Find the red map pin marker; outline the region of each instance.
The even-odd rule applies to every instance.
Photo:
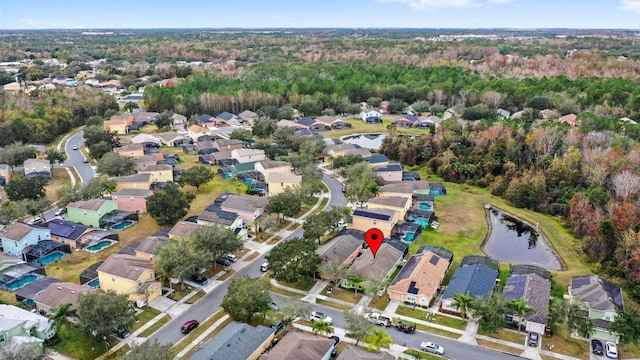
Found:
[[[365,236],[365,240],[371,250],[375,259],[376,254],[382,243],[384,239],[384,236],[381,230],[377,228],[371,228],[366,232]]]

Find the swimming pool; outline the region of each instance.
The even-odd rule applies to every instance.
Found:
[[[420,202],[418,206],[419,209],[422,210],[431,210],[432,206],[428,203],[424,202]]]
[[[93,288],[97,288],[101,285],[100,284],[99,278],[95,278],[87,283],[87,285]]]
[[[29,283],[37,279],[39,277],[35,276],[37,275],[29,274],[15,281],[8,284],[7,283],[7,288],[11,291],[15,291],[23,287]]]
[[[436,196],[444,196],[444,192],[442,190],[438,189],[431,189],[430,192],[431,195]]]
[[[125,220],[113,225],[110,227],[112,230],[119,231],[123,230],[129,227],[134,224],[134,221],[129,220]]]
[[[37,260],[38,263],[42,266],[44,266],[52,263],[60,259],[65,256],[65,254],[59,251],[55,251],[55,252],[49,254]]]
[[[414,233],[405,233],[403,240],[406,242],[413,242],[415,235]]]
[[[114,241],[110,240],[103,240],[93,245],[87,247],[86,250],[93,253],[98,252],[114,243]]]
[[[429,224],[429,220],[424,218],[416,218],[415,222],[420,225],[423,229],[425,229],[427,228]]]

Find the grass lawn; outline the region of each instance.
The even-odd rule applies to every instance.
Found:
[[[187,285],[184,286],[184,290],[180,284],[179,284],[174,288],[174,292],[170,295],[167,297],[175,301],[179,301],[180,300],[193,291],[193,289],[191,286]]]
[[[189,298],[185,303],[188,304],[192,304],[196,302],[206,294],[204,290],[198,290],[197,294]]]
[[[60,189],[66,186],[71,186],[71,180],[65,168],[54,168],[52,171],[52,179],[50,183],[45,187],[46,196],[49,200],[53,201],[57,200],[56,192]]]
[[[382,311],[386,309],[386,308],[390,302],[390,298],[385,294],[382,296],[376,296],[372,298],[368,305],[369,307],[377,309]]]
[[[60,341],[52,347],[57,351],[78,360],[89,360],[94,359],[105,353],[107,350],[106,345],[104,341],[97,341],[90,337],[89,337],[77,327],[71,326],[69,329],[69,340],[66,340],[66,334],[64,329],[60,335]],[[117,340],[111,340],[109,346],[111,347],[117,343]]]
[[[449,327],[461,330],[465,329],[468,323],[459,318],[451,317],[443,315],[431,313],[421,309],[417,308],[413,308],[406,306],[402,305],[396,310],[396,314],[414,318]]]
[[[444,330],[421,324],[414,323],[416,327],[417,330],[428,333],[442,336],[447,337],[452,339],[456,339],[460,337],[462,335],[457,333],[456,333],[445,330]],[[395,317],[392,319],[394,323],[398,323],[399,319]]]
[[[261,255],[261,253],[257,251],[256,251],[244,259],[244,261],[249,262],[253,260]]]
[[[163,317],[158,321],[140,333],[139,337],[148,337],[158,330],[168,322],[171,320],[170,316],[166,315]]]
[[[111,353],[103,359],[107,360],[111,360],[110,359],[114,360],[118,360],[122,358],[131,348],[128,344],[125,344],[125,345],[116,351]]]
[[[524,345],[526,336],[525,332],[518,333],[505,330],[506,329],[501,329],[496,332],[484,331],[481,326],[478,331],[478,334],[483,335],[497,339],[511,342],[517,344]]]
[[[359,292],[357,297],[355,294],[355,292],[350,289],[346,289],[338,287],[334,287],[331,283],[323,290],[322,294],[332,298],[349,302],[356,304],[359,302],[362,297],[362,292]],[[329,288],[333,288],[330,294],[328,291]]]
[[[229,278],[235,274],[235,270],[231,269],[228,269],[225,274],[219,277],[217,280],[222,281],[223,281]]]
[[[161,313],[157,310],[150,307],[147,307],[141,314],[137,316],[137,320],[129,330],[130,332],[134,332],[135,331],[154,318]]]
[[[316,282],[315,279],[311,278],[302,278],[302,279],[294,283],[290,283],[282,281],[278,281],[278,283],[284,286],[304,291],[308,291],[314,286]]]
[[[271,245],[272,245],[276,244],[283,239],[279,236],[277,236],[275,237],[266,244]]]
[[[477,343],[481,346],[498,350],[507,353],[515,355],[520,355],[523,351],[522,349],[516,348],[509,346],[504,345],[495,343],[485,340],[480,339],[476,339]]]
[[[435,360],[439,360],[445,358],[436,355],[413,349],[409,349],[402,352],[408,355],[412,356],[418,359]]]
[[[217,321],[223,317],[226,314],[222,309],[214,314],[208,319],[202,323],[194,330],[190,333],[182,338],[171,350],[171,354],[174,356],[187,346],[189,344],[190,344],[207,329],[211,327]]]
[[[557,332],[554,336],[550,337],[544,336],[541,337],[541,349],[548,350],[551,344],[553,347],[552,351],[558,353],[582,359],[589,359],[590,346],[587,341],[576,339],[569,337],[566,342],[564,338],[565,331],[563,330]],[[622,350],[619,355],[623,355]]]
[[[9,304],[16,304],[16,299],[15,294],[16,293],[7,291],[1,290],[0,291],[0,302],[3,302]]]
[[[301,294],[289,291],[275,287],[271,285],[269,291],[292,298],[300,299],[306,295],[302,294]]]
[[[316,303],[319,304],[335,308],[341,310],[349,310],[353,308],[354,307],[345,304],[333,302],[332,301],[320,299],[316,298]]]
[[[147,214],[140,214],[138,223],[118,233],[120,241],[117,243],[97,253],[90,253],[86,251],[73,251],[70,255],[59,260],[49,265],[45,266],[47,276],[70,282],[79,283],[79,274],[89,266],[99,261],[103,261],[109,256],[117,252],[125,246],[133,242],[141,242],[149,235],[150,235],[160,228],[155,221]]]

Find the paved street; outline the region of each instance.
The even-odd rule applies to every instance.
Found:
[[[83,163],[82,159],[84,156],[81,151],[80,148],[83,143],[83,138],[84,132],[81,130],[76,133],[68,139],[64,150],[66,153],[68,159],[63,164],[64,166],[73,167],[77,170],[77,172],[80,177],[83,184],[87,184],[93,179],[95,172],[89,163]],[[78,147],[78,150],[73,150],[74,145]]]

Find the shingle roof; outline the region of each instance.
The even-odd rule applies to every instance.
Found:
[[[77,307],[78,301],[78,295],[98,291],[98,289],[93,288],[69,282],[58,282],[49,285],[33,299],[37,302],[53,308],[57,307],[61,304],[66,304],[68,303],[73,305],[73,307]]]
[[[255,119],[259,118],[258,114],[252,111],[246,110],[237,115],[242,119],[247,120]]]
[[[75,223],[60,219],[52,219],[44,224],[50,231],[52,235],[61,237],[67,239],[72,240],[76,240],[90,228],[80,223]]]
[[[286,166],[291,167],[290,163],[286,161],[267,160],[263,160],[259,162],[258,163],[265,169],[269,169]]]
[[[154,236],[147,236],[143,242],[137,247],[136,252],[138,252],[151,255],[155,254],[156,249],[167,242],[170,241],[168,237]]]
[[[53,284],[62,282],[62,280],[57,279],[48,277],[44,276],[46,277],[41,277],[29,283],[22,288],[16,292],[16,298],[18,301],[22,301],[22,299],[27,299],[32,300],[40,293],[50,285]]]
[[[199,215],[197,219],[201,221],[218,224],[226,226],[230,226],[240,216],[236,213],[222,210],[223,209],[218,208],[216,203],[216,207],[209,207]]]
[[[2,231],[0,231],[0,237],[16,241],[22,240],[26,236],[35,228],[23,223],[17,222],[9,226]]]
[[[341,144],[329,145],[325,147],[325,152],[329,153],[330,152],[342,152],[350,150],[354,150],[360,147],[358,146],[353,144],[347,143],[343,143]]]
[[[624,305],[621,288],[598,276],[576,276],[572,278],[570,295],[575,297],[584,302],[587,302],[591,308],[599,310],[608,311],[620,310],[624,309]]]
[[[201,122],[210,122],[212,117],[211,115],[206,114],[202,114],[198,116],[198,117]]]
[[[214,143],[219,147],[235,145],[241,145],[244,143],[240,140],[234,139],[229,139],[219,138],[221,139],[216,139]]]
[[[141,173],[147,172],[164,171],[172,171],[173,167],[171,165],[165,164],[158,164],[154,165],[148,165],[138,171]]]
[[[268,199],[264,197],[253,196],[244,194],[239,194],[228,197],[223,203],[222,201],[221,206],[230,210],[228,211],[239,210],[248,212],[252,212],[257,209],[266,207],[268,203]]]
[[[173,141],[177,139],[182,139],[182,138],[186,139],[187,137],[176,132],[170,131],[168,132],[162,133],[155,135],[157,136],[161,139],[166,142]]]
[[[390,160],[383,154],[371,154],[370,158],[369,159],[369,163],[373,164],[378,163],[388,162]]]
[[[114,180],[117,183],[124,183],[143,182],[150,182],[151,178],[151,174],[135,174],[133,175],[115,177]]]
[[[413,187],[412,182],[400,182],[402,183],[386,184],[379,188],[379,193],[389,192],[396,193],[402,193],[411,194],[413,191]]]
[[[522,275],[513,275],[509,277],[503,290],[504,297],[508,300],[517,300],[524,298],[528,306],[532,307],[536,310],[527,314],[526,318],[530,320],[535,317],[537,322],[546,323],[546,318],[549,304],[551,287],[551,282],[536,274],[526,274]]]
[[[331,241],[332,245],[322,252],[319,252],[318,255],[322,258],[328,260],[338,259],[342,261],[346,260],[355,250],[363,245],[364,239],[355,236],[350,234],[345,234],[334,237]]]
[[[393,360],[396,358],[389,353],[384,351],[377,353],[373,353],[360,348],[358,348],[352,345],[348,345],[341,353],[336,360]]]
[[[357,216],[367,218],[384,221],[392,221],[396,213],[396,211],[389,209],[381,209],[374,208],[372,209],[363,210],[359,209],[354,211],[353,216]]]
[[[361,277],[365,277],[370,274],[376,274],[385,276],[393,269],[400,259],[402,259],[404,255],[400,250],[388,244],[383,243],[378,250],[374,259],[371,249],[367,248],[360,256],[356,258],[352,265],[353,273]]]
[[[200,225],[193,222],[180,221],[174,225],[168,235],[179,237],[188,237],[192,235],[196,231],[204,225]]]
[[[106,259],[100,267],[98,267],[97,271],[113,275],[132,280],[137,280],[145,270],[152,270],[153,266],[152,262],[135,256],[120,254],[112,255]]]
[[[153,191],[144,189],[139,189],[125,188],[113,193],[112,192],[112,196],[134,196],[147,197],[153,194]]]
[[[329,126],[338,119],[337,119],[334,117],[326,115],[314,119],[316,120],[314,121],[320,122],[324,124]]]
[[[297,119],[297,123],[305,126],[310,126],[316,122],[315,119],[307,118],[302,118],[298,120]]]
[[[234,115],[228,112],[220,112],[216,117],[220,119],[222,119],[226,121],[231,120],[234,116]]]
[[[112,200],[100,199],[88,199],[90,200],[79,201],[71,203],[70,203],[66,206],[69,208],[75,208],[83,210],[92,211],[97,211],[106,203]]]
[[[334,340],[300,331],[290,331],[268,353],[261,356],[261,360],[300,360],[323,359],[328,352],[334,347]]]
[[[449,262],[439,257],[435,254],[431,252],[425,252],[425,253],[413,255],[407,262],[393,281],[389,287],[389,291],[395,291],[405,293],[411,293],[417,295],[423,295],[434,296],[436,293],[449,267]]]
[[[279,173],[270,173],[266,176],[265,181],[268,183],[276,182],[293,183],[298,183],[302,181],[302,176],[300,175],[291,174]]]
[[[143,150],[144,146],[140,143],[135,143],[133,144],[127,145],[119,147],[114,148],[114,152],[118,153],[122,153],[126,152]]]
[[[495,269],[484,264],[480,264],[476,265],[469,265],[458,268],[452,277],[442,297],[444,299],[453,298],[457,293],[467,294],[474,298],[478,296],[489,298],[495,284],[495,280],[497,279],[498,271]]]
[[[370,159],[373,154],[371,153],[369,149],[363,148],[357,148],[349,150],[348,150],[344,152],[344,156],[351,155],[359,155],[365,159]]]
[[[226,326],[215,336],[199,347],[189,359],[192,360],[216,360],[220,359],[229,360],[247,360],[259,347],[265,343],[274,332],[271,328],[260,325],[254,327],[248,324],[233,321]]]
[[[410,200],[410,199],[406,197],[396,196],[384,196],[380,197],[370,198],[366,203],[372,204],[376,204],[394,207],[399,208],[404,208]]]

